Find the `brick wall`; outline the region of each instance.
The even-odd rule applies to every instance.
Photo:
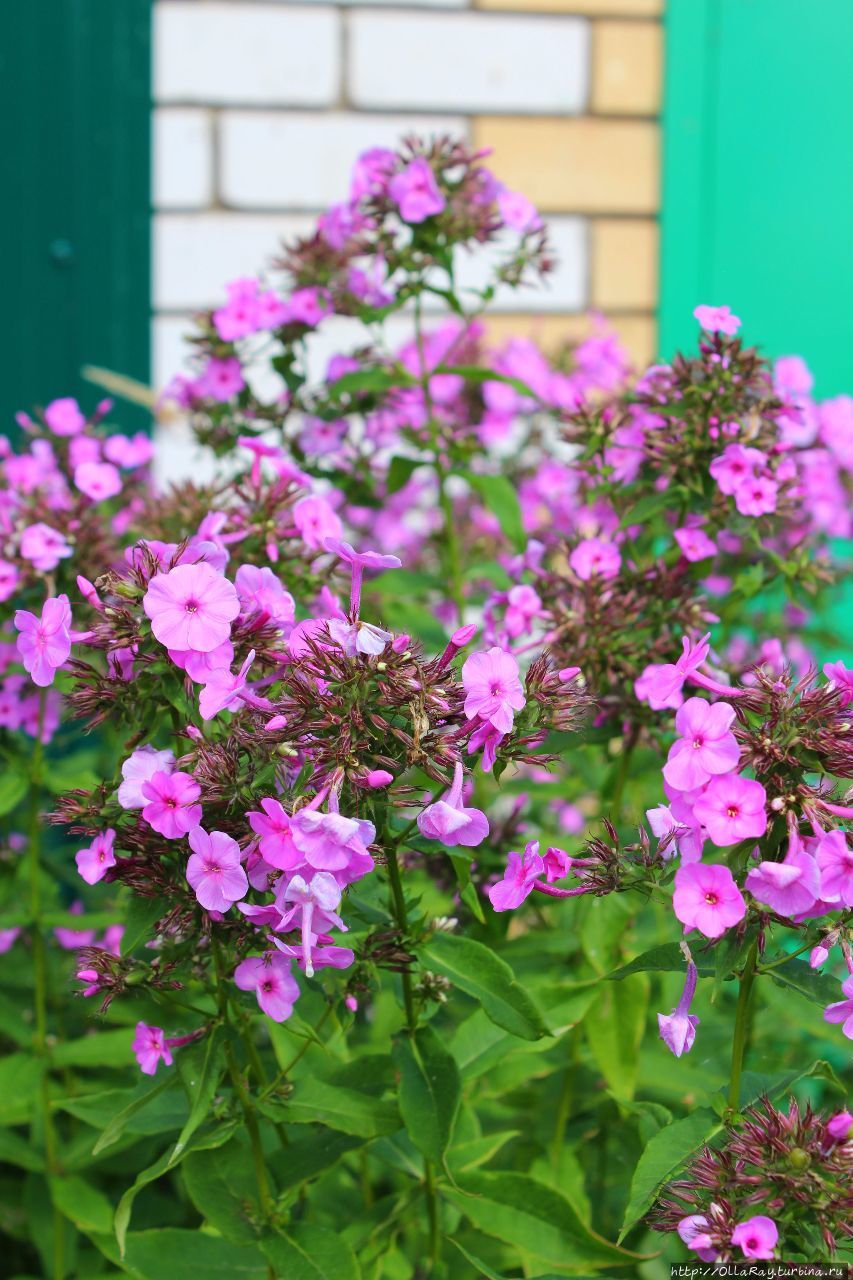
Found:
[[[405,131],[453,131],[494,149],[491,166],[512,187],[526,192],[548,218],[560,266],[546,294],[505,297],[493,329],[538,333],[541,338],[585,332],[589,307],[605,311],[639,361],[654,355],[656,303],[661,0],[477,0],[474,8],[464,0],[288,3],[284,0],[155,0],[155,232],[154,236],[155,378],[161,384],[181,362],[181,334],[193,309],[219,301],[224,281],[259,270],[284,235],[302,232],[325,205],[344,196],[351,162],[368,145],[393,145]]]

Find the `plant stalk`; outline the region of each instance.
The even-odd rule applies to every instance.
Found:
[[[730,1108],[737,1110],[740,1104],[740,1084],[750,1023],[750,999],[754,982],[758,951],[757,941],[751,945],[741,976],[737,1005],[733,1040],[731,1073],[728,1100]]]

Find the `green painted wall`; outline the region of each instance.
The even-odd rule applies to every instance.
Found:
[[[149,382],[150,378],[150,260],[151,0],[11,0],[4,5],[0,57],[0,117],[5,131],[0,229],[3,290],[0,325],[3,376],[0,380],[0,431],[9,432],[14,412],[68,393],[80,396],[89,408],[104,394],[79,378],[82,365],[98,364]],[[135,408],[122,406],[121,424],[138,426],[147,417]]]
[[[758,341],[773,355],[801,353],[815,373],[817,395],[830,396],[853,388],[853,0],[667,0],[661,327],[661,352],[665,357],[696,338],[692,310],[697,303],[727,303],[743,318],[745,338]]]

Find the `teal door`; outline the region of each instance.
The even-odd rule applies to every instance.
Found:
[[[759,342],[771,355],[802,354],[816,376],[816,393],[822,397],[853,391],[853,0],[667,0],[661,330],[661,355],[695,341],[696,327],[691,314],[696,303],[728,303],[743,320],[745,338]]]
[[[93,363],[150,382],[150,137],[151,105],[150,46],[151,0],[26,0],[4,4],[0,58],[0,117],[4,131],[0,217],[3,304],[0,310],[0,432],[9,433],[15,411],[74,394],[90,409],[104,393],[80,379],[81,367]],[[147,414],[125,405],[118,416],[124,426],[139,425]]]

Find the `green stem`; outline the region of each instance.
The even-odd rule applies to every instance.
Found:
[[[440,508],[443,516],[447,566],[451,595],[457,610],[457,621],[461,624],[463,620],[464,608],[464,589],[462,575],[460,549],[456,531],[455,517],[452,503],[446,489],[447,474],[436,454],[435,466],[438,482]]]
[[[740,1104],[740,1084],[750,1020],[750,999],[754,980],[759,945],[755,941],[749,950],[745,964],[741,974],[733,1040],[731,1073],[728,1100],[730,1108],[737,1110]]]

